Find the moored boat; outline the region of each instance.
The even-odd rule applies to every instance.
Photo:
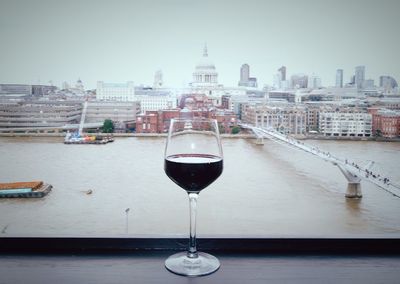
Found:
[[[91,135],[81,136],[78,132],[74,133],[72,133],[68,132],[65,137],[64,142],[64,144],[106,144],[114,141],[113,137],[111,136],[99,136]]]
[[[52,185],[44,183],[41,181],[35,181],[31,182],[24,182],[4,183],[0,183],[0,198],[39,198],[44,196],[48,194],[52,189]]]

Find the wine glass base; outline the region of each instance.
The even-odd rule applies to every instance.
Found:
[[[170,256],[165,262],[165,267],[170,271],[174,273],[179,275],[195,277],[196,276],[202,276],[210,274],[214,272],[219,269],[220,265],[219,260],[215,257],[209,254],[201,252],[198,252],[198,258],[190,258],[187,256],[187,252],[182,252]]]

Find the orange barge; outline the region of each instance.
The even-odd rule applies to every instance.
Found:
[[[42,181],[34,181],[30,182],[24,182],[4,183],[0,183],[0,198],[38,198],[43,197],[49,193],[52,189],[52,185],[43,183]]]

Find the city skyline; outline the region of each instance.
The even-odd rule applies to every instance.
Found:
[[[10,83],[47,84],[50,80],[59,87],[65,81],[73,83],[80,77],[87,89],[95,89],[97,81],[121,82],[132,81],[137,85],[141,84],[152,85],[157,70],[162,70],[164,85],[172,87],[185,87],[192,81],[192,74],[197,63],[201,60],[204,44],[207,43],[209,57],[215,65],[219,76],[218,82],[226,86],[236,86],[240,78],[240,67],[246,63],[250,66],[252,76],[257,77],[259,88],[265,84],[272,85],[273,77],[281,66],[286,66],[288,79],[292,75],[302,73],[309,75],[315,74],[321,78],[323,86],[335,86],[336,69],[343,69],[343,84],[349,82],[357,66],[365,66],[365,79],[374,79],[377,86],[381,75],[392,75],[396,80],[400,80],[400,67],[396,61],[400,40],[394,36],[400,21],[396,14],[400,7],[399,1],[311,1],[279,3],[268,1],[204,1],[200,2],[175,0],[167,1],[118,1],[110,3],[99,1],[78,2],[9,0],[0,3],[0,35],[4,40],[0,49],[0,83]]]

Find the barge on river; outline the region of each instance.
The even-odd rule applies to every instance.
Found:
[[[4,183],[0,183],[0,198],[39,198],[43,197],[49,193],[52,189],[52,185],[44,183],[41,181],[34,181],[30,182],[24,182]]]
[[[64,144],[106,144],[114,141],[114,138],[111,136],[94,136],[96,135],[90,136],[83,136],[83,137],[78,133],[70,133],[68,132],[64,140]]]

